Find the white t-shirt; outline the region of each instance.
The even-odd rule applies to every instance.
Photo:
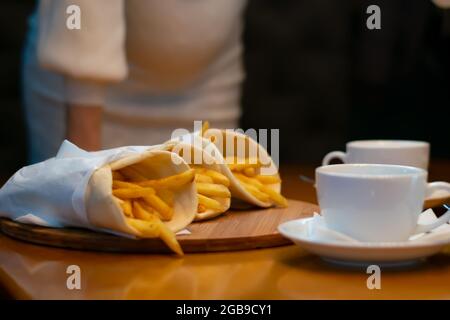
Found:
[[[242,29],[242,15],[247,0],[40,0],[38,11],[30,20],[31,27],[25,58],[27,77],[27,85],[37,92],[59,101],[79,104],[103,106],[106,112],[117,116],[162,119],[210,119],[230,120],[239,118],[240,86],[244,77],[241,59],[242,55],[241,33]],[[66,27],[67,7],[74,4],[79,6],[81,11],[81,30],[71,30]]]

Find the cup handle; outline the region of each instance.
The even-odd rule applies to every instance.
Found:
[[[340,160],[345,163],[347,154],[341,151],[334,151],[329,153],[323,158],[322,165],[324,166],[329,165],[330,161],[336,158]]]
[[[447,210],[445,213],[434,222],[429,224],[423,225],[418,225],[415,234],[428,232],[443,224],[444,224],[450,221],[450,210]],[[431,194],[433,191],[438,190],[446,190],[450,192],[450,183],[444,182],[433,182],[427,184],[427,194]]]

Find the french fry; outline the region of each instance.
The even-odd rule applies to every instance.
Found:
[[[229,168],[233,171],[242,171],[248,168],[258,168],[262,167],[262,164],[259,162],[255,163],[251,162],[245,163],[234,163],[228,164]]]
[[[127,188],[113,189],[113,195],[123,200],[126,199],[132,199],[146,197],[155,194],[155,190],[152,188],[146,187],[148,188]]]
[[[129,166],[121,169],[118,171],[127,179],[135,182],[144,181],[148,179],[134,168]]]
[[[209,129],[210,126],[208,121],[204,121],[200,132],[200,136],[202,136],[203,137],[208,129]]]
[[[141,220],[152,221],[154,220],[154,214],[153,214],[144,208],[139,202],[140,201],[134,201],[133,204],[133,209],[134,217]]]
[[[219,201],[216,200],[200,194],[197,195],[198,199],[198,202],[199,204],[204,206],[209,209],[211,209],[217,212],[222,211],[224,210],[222,206]]]
[[[254,169],[256,168],[250,167],[249,168],[245,168],[243,171],[244,174],[249,177],[255,177],[257,174],[256,170]]]
[[[112,171],[112,176],[113,180],[125,180],[125,178],[119,171],[115,170],[116,171]]]
[[[113,196],[116,201],[117,201],[123,212],[125,216],[129,217],[133,217],[132,209],[131,204],[129,200],[123,200],[119,198]]]
[[[134,217],[133,213],[132,204],[130,200],[122,200],[122,203],[120,205],[125,215],[125,216],[133,218]]]
[[[248,177],[241,173],[234,173],[235,177],[242,182],[243,182],[250,185],[254,186],[259,189],[259,188],[263,186],[263,184],[256,179],[249,177]]]
[[[157,195],[167,204],[171,207],[173,206],[174,202],[174,194],[171,190],[167,189],[161,189],[157,190]]]
[[[195,176],[195,181],[199,183],[214,183],[213,179],[211,177],[201,173],[196,173]]]
[[[196,184],[197,188],[197,192],[200,194],[207,196],[211,196],[227,198],[231,197],[231,195],[229,189],[223,185],[216,184],[202,183],[198,183]]]
[[[252,186],[258,189],[259,191],[264,193],[269,196],[272,201],[277,205],[281,207],[287,207],[287,200],[279,193],[267,186],[262,184],[261,182],[254,178],[251,178],[239,173],[235,173],[235,176],[242,182]]]
[[[113,171],[112,192],[118,203],[122,209],[128,224],[138,232],[139,236],[149,238],[154,238],[159,237],[171,250],[179,255],[183,255],[183,251],[178,242],[175,235],[161,220],[171,220],[173,216],[174,190],[194,180],[195,173],[193,169],[178,174],[160,179],[155,179],[151,180],[132,167],[126,167],[117,171]],[[208,182],[213,182],[213,179],[204,174]],[[206,211],[207,207],[201,204],[200,209]]]
[[[246,190],[259,200],[263,202],[269,202],[270,200],[270,196],[262,192],[256,187],[255,186],[241,181],[241,182]]]
[[[137,200],[142,207],[144,209],[149,213],[158,217],[160,220],[165,221],[171,221],[168,219],[163,217],[160,212],[159,212],[152,207],[151,207],[149,203],[144,201],[143,199],[139,199],[141,200]]]
[[[202,204],[198,204],[198,207],[197,212],[200,213],[204,213],[206,210],[206,206],[205,206]]]
[[[181,247],[176,239],[176,235],[163,223],[155,216],[152,221],[148,221],[129,218],[127,218],[127,221],[131,227],[135,228],[139,232],[142,237],[150,238],[154,238],[159,237],[172,251],[181,256],[184,254]]]
[[[156,238],[160,236],[160,232],[159,221],[155,215],[155,219],[152,219],[152,221],[149,221],[131,218],[126,218],[126,220],[130,226],[134,228],[139,232],[142,237],[149,238]]]
[[[143,187],[166,188],[176,189],[185,184],[193,181],[195,176],[195,170],[191,169],[178,174],[167,177],[159,179],[141,181],[137,184]]]
[[[133,201],[140,203],[138,204],[149,213],[158,216],[161,220],[161,217],[157,211],[146,202],[143,198],[140,198]]]
[[[203,174],[210,177],[213,181],[214,183],[221,184],[227,187],[230,186],[230,182],[228,178],[224,175],[219,172],[209,169],[204,168],[195,169],[198,174]]]
[[[166,225],[161,222],[160,231],[160,237],[171,250],[180,256],[183,256],[184,254],[181,247],[176,238],[176,236]]]
[[[142,187],[136,184],[131,182],[127,182],[118,180],[113,180],[112,185],[113,188],[115,189],[128,188],[132,188],[130,189],[136,188],[140,189]]]
[[[112,186],[125,187],[127,188],[114,189],[113,194],[119,198],[128,199],[143,198],[148,204],[159,212],[163,220],[170,220],[173,214],[171,206],[173,205],[173,198],[174,196],[172,192],[166,189],[160,189],[157,191],[159,195],[155,195],[155,189],[148,187],[142,187],[138,185],[126,182],[114,181]],[[161,194],[164,199],[166,199],[165,201],[160,198]]]
[[[287,199],[285,198],[279,193],[267,186],[263,186],[259,188],[259,190],[269,195],[271,199],[275,202],[275,204],[281,207],[286,207],[288,206]]]
[[[273,184],[280,183],[281,181],[281,180],[278,176],[264,175],[258,175],[254,177],[259,181],[264,184]]]
[[[173,209],[160,198],[155,194],[151,194],[142,198],[147,203],[158,212],[161,217],[162,220],[171,220],[173,216]]]

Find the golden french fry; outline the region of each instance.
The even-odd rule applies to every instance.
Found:
[[[281,207],[286,207],[288,206],[287,199],[285,198],[279,193],[267,186],[263,186],[258,189],[271,197],[270,198],[275,202],[275,204]]]
[[[127,182],[117,181],[113,181],[113,188],[119,188],[114,190],[123,189],[131,189],[140,190],[136,193],[138,194],[142,194],[142,190],[148,189],[152,189],[154,188],[146,187],[142,187],[139,185],[133,183]],[[172,191],[167,189],[159,189],[155,191],[157,192],[157,194],[168,206],[172,206],[173,205],[174,195]],[[122,195],[126,192],[124,191],[116,191],[116,194]],[[144,196],[148,194],[143,195]]]
[[[254,177],[259,181],[264,184],[273,184],[280,183],[281,181],[281,180],[278,176],[264,175],[258,175]]]
[[[239,173],[235,173],[235,176],[242,182],[248,185],[250,185],[256,188],[261,192],[269,196],[272,201],[277,205],[283,207],[287,207],[287,200],[279,193],[269,187],[262,184],[261,182],[254,178],[251,178]]]
[[[132,199],[137,198],[146,197],[150,195],[154,195],[156,191],[152,188],[147,187],[145,188],[126,188],[114,189],[113,191],[113,195],[119,198],[124,199]]]
[[[143,198],[139,198],[139,199],[134,200],[134,202],[138,202],[140,206],[144,209],[149,213],[158,216],[161,220],[161,218],[157,211],[146,202]]]
[[[209,169],[204,168],[196,169],[196,170],[199,174],[203,174],[212,178],[213,182],[219,184],[221,184],[227,187],[230,185],[230,182],[228,178],[224,175],[219,172]]]
[[[151,221],[149,221],[131,218],[126,218],[127,223],[132,227],[136,229],[140,234],[141,237],[148,238],[156,238],[160,236],[160,231],[159,222],[161,223],[157,218],[157,217]]]
[[[182,173],[163,178],[159,179],[149,180],[139,182],[138,185],[145,187],[163,188],[167,188],[176,189],[188,183],[193,181],[195,176],[195,172],[192,168],[188,170],[183,172]]]
[[[122,200],[122,203],[120,205],[122,209],[125,216],[130,217],[134,217],[133,213],[132,204],[130,200]]]
[[[200,213],[204,213],[206,210],[206,206],[205,206],[202,204],[198,204],[198,207],[197,212]]]
[[[230,170],[235,171],[242,171],[248,168],[258,168],[262,167],[262,164],[258,162],[256,163],[249,163],[245,162],[247,163],[234,163],[228,164]]]
[[[209,123],[208,121],[204,121],[200,132],[200,136],[202,136],[203,137],[205,133],[209,128],[210,126],[209,127]]]
[[[171,207],[173,206],[174,202],[174,194],[171,190],[167,189],[160,189],[156,190],[158,196],[167,204]]]
[[[201,173],[196,173],[195,176],[195,182],[200,183],[214,183],[213,179],[209,176],[205,175]]]
[[[112,178],[115,180],[125,180],[125,177],[118,171],[112,171]]]
[[[152,221],[148,221],[129,218],[126,219],[129,225],[137,230],[142,237],[149,238],[154,238],[159,237],[172,251],[181,256],[184,254],[181,247],[176,239],[176,235],[163,223],[155,216]]]
[[[148,179],[134,168],[129,166],[121,169],[119,171],[125,178],[129,180],[138,182],[147,180]]]
[[[234,173],[234,176],[240,180],[240,181],[250,185],[254,186],[259,189],[259,188],[263,186],[263,184],[256,179],[254,178],[248,177],[245,175],[241,173],[236,173],[238,172]]]
[[[138,201],[134,201],[133,204],[133,209],[134,217],[138,219],[149,221],[154,221],[154,214],[151,213],[142,206]]]
[[[251,194],[261,201],[266,202],[270,201],[270,196],[259,190],[264,185],[257,180],[253,178],[248,177],[240,173],[234,173],[234,174],[238,179]]]
[[[199,205],[202,205],[217,212],[223,211],[224,209],[220,203],[220,202],[216,200],[205,196],[200,194],[197,195]]]
[[[184,254],[181,247],[176,238],[176,236],[165,224],[161,222],[160,229],[160,237],[171,250],[180,256],[183,256]]]
[[[114,198],[118,203],[122,210],[125,216],[129,217],[133,217],[132,209],[131,204],[129,200],[123,200],[119,198],[115,197]]]
[[[246,190],[259,200],[263,202],[269,202],[270,200],[270,196],[262,192],[256,187],[253,185],[245,183],[241,181],[241,182]]]
[[[250,167],[249,168],[245,168],[243,171],[243,173],[247,176],[251,177],[255,177],[257,174],[256,170],[254,169],[256,168]]]
[[[163,220],[168,220],[172,219],[173,215],[173,209],[160,198],[155,194],[151,194],[142,198],[147,203],[153,208],[157,211]]]
[[[138,189],[142,188],[142,187],[136,184],[131,182],[127,182],[118,180],[113,180],[112,185],[113,188],[116,189],[125,188],[129,188],[133,189],[134,188],[138,188]]]
[[[159,212],[152,207],[150,205],[147,201],[146,203],[145,200],[141,199],[142,200],[137,200],[142,207],[144,209],[149,213],[158,217],[160,220],[165,221],[169,221],[169,219],[163,217],[160,212]]]
[[[197,192],[203,195],[207,196],[211,196],[227,198],[231,197],[231,194],[229,190],[226,186],[218,184],[200,183],[196,183],[197,188]]]

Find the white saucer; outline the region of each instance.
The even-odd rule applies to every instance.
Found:
[[[306,250],[321,257],[324,261],[351,266],[357,266],[373,264],[388,266],[407,266],[419,262],[424,258],[431,256],[441,251],[449,242],[448,240],[438,241],[413,241],[395,242],[375,243],[351,242],[331,240],[313,239],[308,235],[308,222],[312,221],[313,217],[289,221],[279,225],[278,229],[281,234]]]

